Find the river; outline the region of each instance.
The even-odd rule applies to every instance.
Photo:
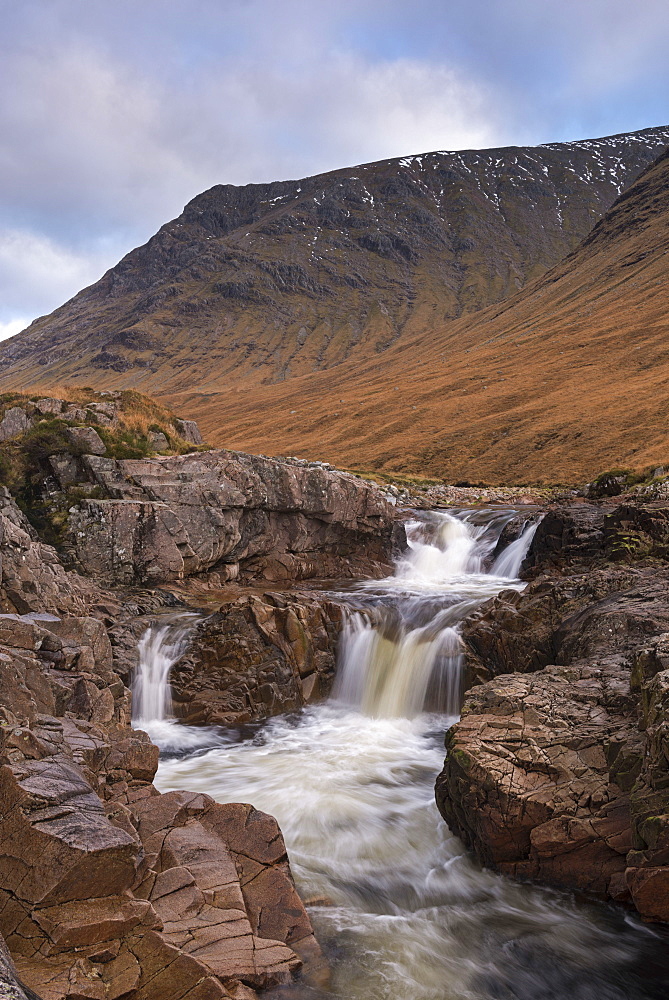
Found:
[[[138,728],[146,728],[163,749],[156,783],[160,790],[183,789],[205,792],[222,802],[245,801],[277,817],[284,834],[295,879],[333,969],[329,985],[289,987],[284,995],[347,1000],[664,1000],[669,994],[666,935],[618,908],[578,900],[571,895],[513,882],[478,866],[444,824],[434,803],[434,779],[444,764],[443,733],[457,717],[461,696],[459,623],[480,604],[504,588],[523,589],[518,573],[537,523],[530,519],[520,537],[499,553],[498,539],[513,511],[476,511],[422,514],[407,526],[409,546],[392,577],[359,585],[347,595],[352,608],[340,639],[337,675],[331,700],[288,717],[279,717],[239,733],[187,728],[169,718],[168,672],[185,642],[189,620],[154,628],[143,638],[135,698]]]

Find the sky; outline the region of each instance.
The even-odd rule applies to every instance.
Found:
[[[0,0],[0,340],[19,331],[38,315],[49,313],[180,213],[185,203],[211,185],[294,178],[363,162],[434,150],[564,141],[669,124],[669,0],[254,0]]]

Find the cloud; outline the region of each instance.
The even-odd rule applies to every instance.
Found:
[[[5,325],[22,321],[26,315],[25,303],[32,305],[31,320],[37,314],[60,304],[78,290],[96,280],[117,258],[118,250],[110,246],[105,250],[89,248],[86,253],[78,254],[41,235],[14,229],[0,229],[0,319]]]
[[[3,227],[0,280],[5,321],[51,310],[182,210],[183,204],[210,185],[296,177],[371,160],[431,150],[556,140],[660,124],[669,71],[662,56],[669,34],[669,9],[664,0],[598,0],[537,3],[533,0],[471,0],[466,4],[446,4],[439,0],[318,0],[284,0],[280,5],[267,0],[117,0],[23,0],[3,11],[0,69],[0,222]]]
[[[19,317],[5,322],[0,321],[0,341],[5,340],[15,335],[25,329],[30,323],[32,318],[23,317]]]

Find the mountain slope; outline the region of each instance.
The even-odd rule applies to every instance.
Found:
[[[540,279],[502,304],[444,325],[390,348],[381,357],[246,392],[232,386],[227,392],[173,394],[172,401],[201,422],[209,439],[253,451],[319,457],[348,467],[420,472],[443,477],[452,482],[579,482],[613,466],[669,465],[669,151],[659,158],[616,203],[574,253]]]
[[[540,275],[574,249],[619,194],[669,142],[669,127],[594,140],[544,146],[430,154],[368,164],[302,180],[242,187],[218,186],[193,199],[180,217],[164,226],[146,245],[129,254],[94,285],[5,344],[0,349],[0,382],[6,387],[66,382],[110,388],[137,388],[156,395],[190,389],[206,392],[278,382],[352,361],[361,363],[450,321],[501,300]]]

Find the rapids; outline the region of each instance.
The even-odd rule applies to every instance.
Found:
[[[206,792],[220,801],[247,801],[277,817],[284,834],[295,879],[332,966],[332,980],[327,988],[296,984],[275,995],[350,1000],[655,1000],[669,996],[664,935],[616,909],[577,901],[571,896],[512,882],[477,866],[444,824],[434,802],[433,782],[443,763],[443,733],[457,716],[460,702],[460,643],[457,624],[482,602],[506,587],[523,588],[517,576],[537,525],[534,519],[502,553],[495,550],[512,511],[462,511],[452,514],[428,513],[407,525],[409,546],[390,579],[368,582],[349,594],[351,606],[340,643],[336,684],[330,701],[289,717],[279,717],[241,733],[199,733],[169,719],[168,671],[191,623],[180,623],[144,636],[137,682],[137,726],[148,729],[165,750],[156,783],[162,791],[180,788]],[[208,748],[193,749],[193,739],[207,742]],[[141,679],[152,673],[157,691]],[[150,710],[162,712],[161,720],[146,718]]]

